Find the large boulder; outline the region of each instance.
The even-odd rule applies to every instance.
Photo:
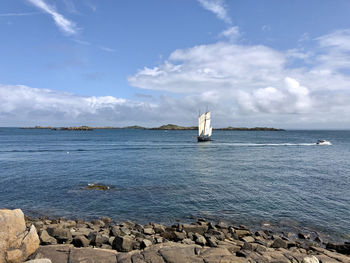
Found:
[[[29,256],[35,252],[39,246],[40,241],[35,227],[33,224],[27,231],[23,212],[19,209],[11,210],[5,209],[1,209],[0,212],[0,263],[5,263],[10,262],[14,263],[18,262],[22,262]]]

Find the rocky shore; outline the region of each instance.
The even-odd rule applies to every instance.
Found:
[[[153,223],[142,225],[128,221],[121,223],[115,223],[107,217],[91,221],[39,218],[27,218],[24,222],[24,216],[20,209],[14,210],[0,210],[0,263],[7,262],[22,262],[26,260],[33,263],[48,262],[58,263],[69,262],[110,262],[135,263],[152,262],[167,263],[200,262],[204,263],[229,262],[245,262],[326,263],[350,263],[350,243],[338,244],[324,243],[319,236],[312,237],[302,233],[285,233],[277,234],[267,230],[253,232],[247,227],[243,225],[229,225],[223,222],[213,223],[200,218],[191,224],[176,224],[169,226]]]

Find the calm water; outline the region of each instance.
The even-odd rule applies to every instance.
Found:
[[[106,216],[119,220],[129,219],[144,223],[151,221],[172,224],[175,220],[188,221],[193,217],[203,217],[214,220],[220,218],[232,222],[258,225],[265,221],[281,225],[301,225],[345,238],[350,236],[350,131],[296,131],[274,132],[214,131],[213,142],[197,144],[195,131],[102,130],[82,131],[29,130],[10,128],[0,128],[0,207],[21,208],[28,214],[87,218]],[[89,183],[101,183],[115,186],[119,191],[104,192],[82,190]],[[317,146],[313,143],[320,139],[330,140],[334,146]]]

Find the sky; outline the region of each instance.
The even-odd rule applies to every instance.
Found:
[[[169,123],[190,126],[197,125],[198,113],[209,109],[212,113],[213,127],[254,127],[259,126],[292,129],[350,129],[350,0],[283,0],[64,0],[1,0],[0,8],[0,126],[74,126],[79,125],[102,126],[115,126],[138,125],[153,127]]]

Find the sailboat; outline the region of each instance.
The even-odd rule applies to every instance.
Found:
[[[209,111],[199,115],[198,122],[198,137],[197,135],[198,142],[210,141],[211,140],[212,130],[211,123],[211,119],[210,117],[211,115]]]

